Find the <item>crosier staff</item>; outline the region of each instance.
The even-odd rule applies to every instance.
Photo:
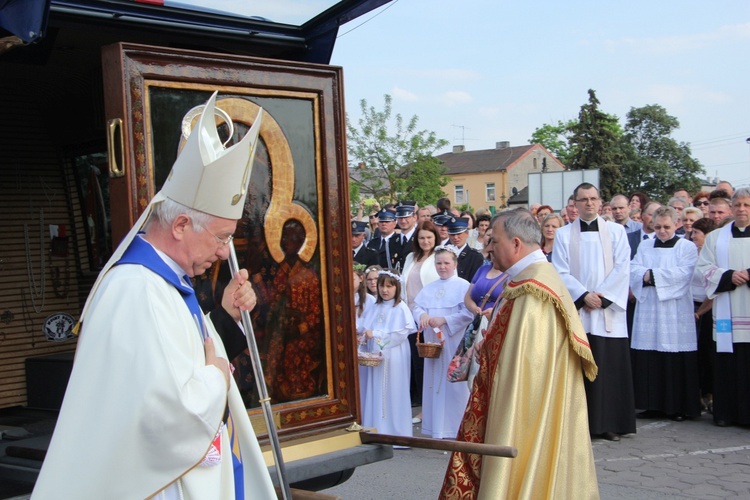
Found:
[[[291,500],[292,496],[289,485],[286,479],[286,473],[279,440],[274,421],[269,397],[263,373],[260,357],[255,338],[249,311],[243,309],[240,312],[248,347],[259,396],[259,400],[261,404],[275,463],[277,476],[283,500]],[[232,277],[239,273],[239,265],[233,241],[228,244],[230,252],[229,266]]]

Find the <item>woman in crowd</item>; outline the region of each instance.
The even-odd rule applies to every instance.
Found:
[[[370,371],[366,376],[360,378],[360,394],[362,409],[362,426],[377,428],[380,433],[412,437],[411,412],[407,382],[410,370],[410,356],[407,337],[415,328],[411,313],[406,305],[401,299],[401,284],[399,275],[394,270],[381,270],[378,276],[378,297],[376,303],[365,310],[358,332],[361,336],[361,342],[367,345],[367,352],[380,354],[382,360],[378,366],[360,367],[360,371]]]
[[[492,264],[491,256],[488,252],[489,243],[492,237],[492,227],[488,227],[485,232],[483,239],[483,247],[480,251],[482,254],[484,260],[483,265]]]
[[[684,230],[684,237],[690,239],[690,237],[693,225],[697,220],[702,218],[703,214],[701,210],[695,207],[690,207],[684,208],[681,215],[682,227]]]
[[[489,227],[491,219],[491,214],[484,213],[476,217],[477,225],[477,240],[473,248],[482,251],[485,246],[484,237],[485,233]]]
[[[421,341],[433,343],[443,342],[443,347],[438,358],[425,358],[424,371],[422,432],[434,438],[455,438],[468,401],[470,391],[467,383],[449,383],[446,377],[449,364],[462,338],[466,328],[473,318],[473,313],[467,309],[464,299],[470,285],[466,280],[459,278],[456,271],[457,265],[458,249],[451,245],[437,247],[435,251],[435,263],[440,279],[425,286],[416,298],[413,313],[414,319],[418,324],[422,337]]]
[[[537,210],[535,216],[540,226],[543,222],[544,218],[554,212],[551,206],[547,205],[541,205]]]
[[[544,253],[548,261],[551,262],[553,244],[556,230],[563,226],[563,221],[561,217],[555,213],[551,213],[543,219],[541,227],[542,231],[542,240],[540,244],[542,252]]]
[[[377,298],[378,294],[377,288],[378,274],[382,269],[382,267],[378,265],[368,267],[365,271],[365,284],[367,292],[370,295],[374,298]]]
[[[637,208],[643,210],[650,200],[648,196],[641,192],[635,192],[630,195],[629,200],[629,208],[632,209]]]
[[[439,279],[439,276],[435,267],[435,247],[439,244],[440,238],[438,230],[430,220],[418,224],[416,231],[416,236],[413,240],[413,251],[406,256],[402,277],[402,286],[407,304],[411,312],[414,308],[414,300],[423,287]],[[411,400],[413,405],[421,405],[422,397],[424,362],[418,355],[416,347],[416,333],[411,333],[408,338],[411,350]],[[421,413],[413,417],[413,423],[421,423]]]
[[[483,314],[489,320],[491,314],[496,302],[502,294],[503,288],[502,282],[506,276],[503,272],[497,269],[491,264],[486,264],[479,268],[472,281],[464,299],[467,309],[474,314]],[[487,299],[482,310],[478,309],[491,289],[491,293]],[[501,283],[496,286],[499,281]]]
[[[698,348],[698,370],[702,407],[712,413],[713,399],[713,337],[712,300],[707,298],[705,287],[705,278],[699,270],[695,270],[691,282],[691,288],[693,296]],[[716,228],[716,223],[708,217],[703,217],[693,222],[690,238],[696,246],[699,255],[704,243],[706,235]]]
[[[693,195],[693,200],[692,205],[695,207],[700,209],[703,214],[703,217],[708,217],[709,209],[709,199],[710,193],[705,191],[701,191]]]
[[[439,276],[435,267],[435,258],[434,251],[440,240],[440,236],[437,229],[431,221],[426,221],[419,224],[416,230],[416,236],[413,241],[413,251],[407,255],[404,264],[402,278],[403,289],[407,304],[411,311],[414,306],[414,300],[423,287],[432,282],[438,280]]]
[[[468,219],[468,234],[467,243],[470,248],[475,248],[478,242],[478,231],[476,227],[476,220],[474,215],[469,211],[462,211],[459,217]]]

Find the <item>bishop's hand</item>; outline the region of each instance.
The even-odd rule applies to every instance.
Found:
[[[248,273],[246,269],[241,269],[226,286],[222,298],[222,306],[237,323],[241,320],[241,310],[251,311],[257,304],[257,297],[248,279]]]

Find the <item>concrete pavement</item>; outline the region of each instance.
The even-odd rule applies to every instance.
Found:
[[[667,419],[637,420],[637,433],[625,436],[617,443],[596,439],[592,441],[601,498],[616,500],[623,499],[750,498],[750,429],[738,427],[721,428],[714,425],[710,414],[705,414],[700,418],[677,423]],[[344,484],[326,491],[340,495],[346,499],[377,499],[390,498],[433,499],[437,497],[449,456],[438,451],[411,449],[396,451],[393,459],[358,468],[351,479]],[[421,435],[418,423],[414,428],[416,436]]]

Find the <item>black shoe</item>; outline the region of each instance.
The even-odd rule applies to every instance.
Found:
[[[600,435],[601,438],[610,441],[620,441],[620,436],[617,434],[613,432],[605,432]]]
[[[730,423],[724,420],[716,420],[715,418],[714,423],[715,425],[721,427],[727,427],[731,425]]]
[[[647,411],[643,411],[636,414],[636,418],[641,419],[651,419],[658,418],[662,416],[662,413],[658,411],[650,410],[645,410]]]
[[[685,420],[686,419],[685,415],[681,414],[675,414],[668,417],[672,420],[677,422],[681,422]]]

